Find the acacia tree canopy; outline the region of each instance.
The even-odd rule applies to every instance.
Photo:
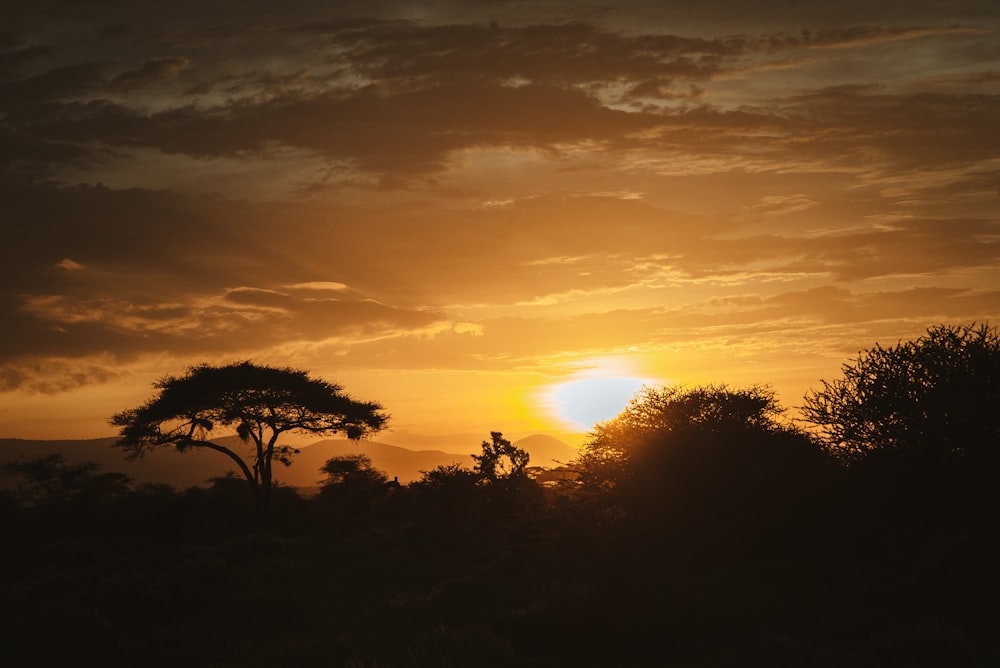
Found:
[[[184,376],[167,376],[156,382],[157,394],[140,407],[123,411],[113,416],[110,422],[121,430],[117,445],[133,459],[156,447],[172,447],[182,451],[192,448],[203,448],[218,451],[233,460],[265,506],[272,486],[272,464],[275,459],[288,466],[297,450],[278,441],[285,433],[329,434],[342,433],[354,440],[382,429],[388,418],[378,403],[356,401],[342,391],[339,385],[310,377],[305,371],[260,365],[243,361],[221,366],[203,364],[191,367]],[[242,456],[232,449],[210,440],[233,428],[244,443],[252,445],[250,456]]]
[[[842,367],[843,377],[833,381],[822,381],[823,387],[807,394],[802,411],[805,417],[820,428],[830,449],[848,461],[860,460],[876,452],[944,453],[972,455],[996,451],[1000,438],[1000,339],[997,329],[983,324],[978,326],[937,326],[929,328],[925,336],[889,347],[876,346]]]

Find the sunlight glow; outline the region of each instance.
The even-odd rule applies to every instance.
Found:
[[[604,362],[593,367],[579,372],[564,382],[549,386],[544,400],[556,417],[566,425],[582,431],[589,431],[598,423],[612,419],[621,412],[636,393],[645,385],[656,385],[658,381],[631,375],[622,365]]]

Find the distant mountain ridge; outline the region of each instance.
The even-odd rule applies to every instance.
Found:
[[[138,482],[166,483],[180,489],[205,484],[209,479],[223,475],[236,468],[230,459],[216,452],[196,449],[181,453],[165,448],[151,451],[140,460],[127,461],[120,450],[113,448],[116,437],[81,440],[44,440],[0,439],[0,463],[19,458],[34,458],[57,452],[74,462],[93,461],[104,471],[118,471],[128,475]],[[456,464],[473,467],[472,452],[478,452],[478,447],[470,447],[470,454],[465,455],[435,450],[415,450],[375,441],[352,441],[345,439],[328,439],[302,446],[290,467],[275,465],[275,478],[284,484],[305,488],[317,486],[321,478],[320,466],[332,457],[354,454],[364,454],[371,458],[373,466],[382,471],[391,479],[397,477],[403,484],[419,479],[422,473],[444,465]],[[531,454],[530,465],[552,468],[576,456],[575,449],[552,436],[534,435],[515,442]],[[239,452],[245,447],[235,435],[213,439]],[[6,485],[0,477],[0,488]]]

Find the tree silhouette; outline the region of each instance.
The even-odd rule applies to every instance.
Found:
[[[645,458],[651,449],[669,447],[671,442],[680,442],[697,433],[704,440],[709,439],[717,441],[742,437],[751,432],[772,434],[787,433],[795,431],[780,421],[783,411],[777,402],[773,390],[764,386],[736,389],[721,385],[692,388],[645,386],[616,418],[596,425],[577,462],[584,482],[598,488],[614,488],[637,460]]]
[[[411,483],[409,487],[416,508],[423,509],[422,516],[436,522],[469,529],[473,527],[483,528],[494,527],[501,523],[516,521],[542,502],[541,488],[527,475],[526,468],[530,455],[504,438],[501,432],[493,431],[490,440],[481,442],[481,454],[471,454],[476,463],[471,469],[460,464],[441,465],[430,471],[425,471],[420,479]]]
[[[529,461],[529,453],[515,446],[508,440],[503,438],[502,432],[491,432],[491,440],[482,442],[482,453],[478,455],[472,454],[473,459],[477,462],[474,469],[480,476],[484,482],[493,483],[520,477],[525,475],[524,471]]]
[[[448,491],[461,490],[465,491],[473,489],[479,484],[480,477],[475,471],[457,463],[440,465],[429,471],[423,471],[420,479],[411,483],[411,487],[415,489],[443,490]]]
[[[282,435],[288,433],[330,434],[341,432],[354,440],[382,428],[388,418],[378,403],[357,401],[343,393],[341,386],[309,377],[305,371],[259,365],[244,361],[223,366],[199,365],[191,367],[182,377],[167,376],[156,383],[157,394],[144,405],[115,414],[110,422],[121,429],[116,445],[135,459],[155,447],[172,447],[181,452],[195,447],[213,450],[231,458],[252,488],[260,516],[266,516],[269,509],[273,485],[272,463],[275,459],[287,467],[298,450],[278,442]],[[231,448],[211,440],[219,428],[234,428],[241,441],[253,445],[246,459]]]
[[[641,390],[618,417],[597,425],[578,462],[584,494],[604,516],[636,531],[636,551],[664,549],[677,541],[689,545],[692,552],[740,549],[795,527],[827,482],[830,459],[808,434],[787,423],[771,389],[764,386],[736,389],[721,385],[689,389],[678,387],[647,387]]]
[[[19,459],[5,463],[2,468],[3,474],[18,479],[15,497],[24,505],[31,507],[56,505],[70,502],[83,506],[104,502],[125,495],[130,490],[131,478],[124,473],[114,472],[98,472],[99,465],[94,462],[69,463],[60,452],[31,459]]]
[[[354,525],[371,522],[373,511],[389,497],[388,490],[394,487],[384,472],[374,467],[370,458],[363,454],[348,454],[328,459],[320,468],[323,478],[320,489],[313,502],[323,511],[321,516],[344,525]]]
[[[984,324],[977,326],[937,326],[929,328],[924,336],[886,348],[877,344],[843,367],[843,379],[822,382],[824,386],[807,394],[802,412],[809,421],[819,426],[831,451],[850,462],[862,459],[875,452],[895,452],[978,455],[994,454],[1000,444],[1000,417],[996,411],[1000,401],[1000,336],[995,328]]]
[[[388,481],[385,473],[375,468],[372,463],[371,458],[363,454],[348,454],[328,459],[319,469],[325,475],[321,483],[322,489],[343,487],[363,489],[383,487]]]
[[[422,471],[422,476],[408,485],[410,508],[414,518],[423,523],[434,525],[461,527],[475,526],[481,514],[483,491],[480,481],[480,476],[473,470],[458,463],[437,466],[429,471]]]

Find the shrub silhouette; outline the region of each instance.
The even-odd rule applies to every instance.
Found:
[[[366,491],[383,488],[388,481],[386,474],[373,466],[369,456],[362,454],[349,454],[328,459],[319,470],[325,475],[321,483],[321,492],[356,491]]]
[[[473,470],[458,464],[440,465],[429,471],[423,472],[421,478],[410,483],[408,489],[412,496],[413,510],[416,516],[427,522],[442,523],[452,525],[467,525],[473,521],[481,511],[483,496],[479,474]]]
[[[14,496],[22,505],[30,507],[48,507],[73,503],[78,507],[90,507],[107,503],[128,493],[132,479],[125,474],[117,472],[98,472],[99,466],[96,462],[69,463],[60,452],[31,459],[19,459],[8,462],[3,466],[3,473],[18,480]]]
[[[929,456],[962,455],[974,458],[997,457],[1000,435],[1000,337],[996,329],[984,324],[977,326],[934,326],[916,340],[885,348],[877,344],[844,366],[842,379],[822,382],[823,388],[808,393],[802,411],[808,420],[819,427],[830,450],[847,461],[857,461],[878,452],[896,452]]]
[[[478,527],[490,527],[522,521],[538,510],[544,503],[544,495],[541,487],[526,474],[529,454],[502,437],[502,432],[492,431],[490,441],[482,441],[480,454],[472,454],[476,464],[473,470],[458,464],[444,465],[423,473],[422,478],[410,484],[409,489],[425,517],[432,517],[455,526]]]
[[[326,461],[320,469],[324,476],[319,493],[314,500],[326,516],[343,521],[355,522],[369,519],[371,512],[378,501],[386,497],[389,483],[386,474],[373,466],[370,458],[363,454],[351,454],[331,458]]]

